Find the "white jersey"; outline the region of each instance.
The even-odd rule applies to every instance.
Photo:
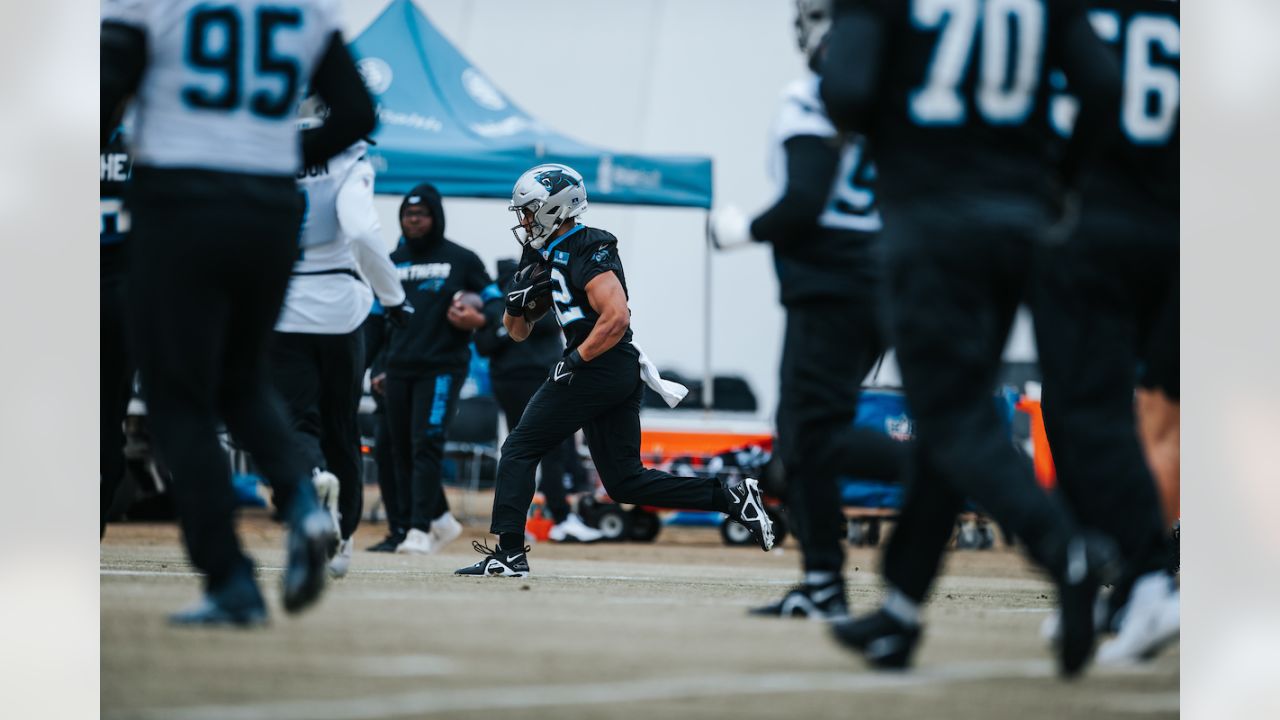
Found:
[[[874,166],[866,156],[865,139],[854,135],[852,139],[844,138],[839,167],[823,212],[817,221],[820,226],[829,229],[876,233],[883,227],[871,185],[875,176]],[[790,138],[800,136],[841,139],[840,134],[828,117],[819,95],[819,76],[809,71],[806,76],[791,83],[783,93],[782,105],[773,127],[769,163],[770,176],[776,185],[777,198],[785,193],[786,174],[786,154],[783,145]]]
[[[358,142],[323,165],[299,173],[299,187],[306,199],[306,211],[302,229],[302,246],[276,327],[279,332],[318,334],[344,334],[354,331],[369,314],[374,292],[385,306],[395,306],[404,302],[404,291],[381,237],[381,227],[373,204],[374,170],[366,156],[367,144]],[[357,272],[369,281],[374,291],[358,277]]]
[[[140,28],[146,36],[147,61],[135,100],[136,126],[130,140],[135,164],[155,167],[186,168],[268,175],[294,175],[301,165],[301,145],[296,123],[297,106],[333,33],[339,29],[337,0],[221,0],[216,4],[194,0],[103,0],[102,19]]]

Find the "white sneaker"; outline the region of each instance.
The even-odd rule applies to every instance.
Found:
[[[1125,610],[1125,614],[1116,636],[1099,647],[1096,660],[1099,665],[1128,665],[1153,658],[1162,648],[1180,636],[1180,595],[1171,575],[1163,570],[1142,575],[1135,583]]]
[[[335,533],[340,534],[339,513],[338,505],[339,501],[340,485],[338,477],[330,472],[317,468],[313,470],[313,483],[315,487],[320,505],[328,512],[333,522]]]
[[[450,542],[458,538],[463,533],[463,527],[450,512],[446,512],[440,516],[434,519],[431,526],[430,533],[433,543],[433,552],[437,551]]]
[[[396,547],[395,552],[401,554],[432,554],[435,550],[435,544],[431,534],[418,529],[411,529],[402,543]]]
[[[570,513],[564,521],[553,526],[549,533],[549,539],[555,542],[575,541],[587,543],[599,541],[604,537],[601,531],[589,526],[575,513]]]
[[[334,578],[339,578],[344,577],[347,573],[353,552],[353,538],[348,538],[340,541],[338,550],[334,557],[329,561],[328,568],[330,576]]]

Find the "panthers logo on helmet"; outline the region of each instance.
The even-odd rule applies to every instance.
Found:
[[[547,190],[550,195],[554,195],[559,192],[569,187],[578,185],[580,182],[568,174],[559,169],[551,169],[538,174],[535,179]]]

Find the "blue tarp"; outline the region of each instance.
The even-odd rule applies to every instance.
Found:
[[[446,196],[509,198],[513,184],[523,171],[541,162],[559,162],[572,166],[584,176],[592,202],[710,208],[712,197],[712,165],[709,157],[632,155],[614,153],[573,140],[548,128],[514,104],[443,36],[410,0],[394,0],[384,12],[349,45],[378,106],[379,124],[371,154],[378,173],[376,188],[379,193],[402,194],[421,181],[430,181]]]

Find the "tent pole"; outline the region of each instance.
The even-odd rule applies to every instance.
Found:
[[[714,380],[712,371],[712,244],[709,234],[704,243],[704,302],[703,381],[702,397],[704,410],[710,411],[714,403]],[[707,222],[711,210],[707,209]]]

